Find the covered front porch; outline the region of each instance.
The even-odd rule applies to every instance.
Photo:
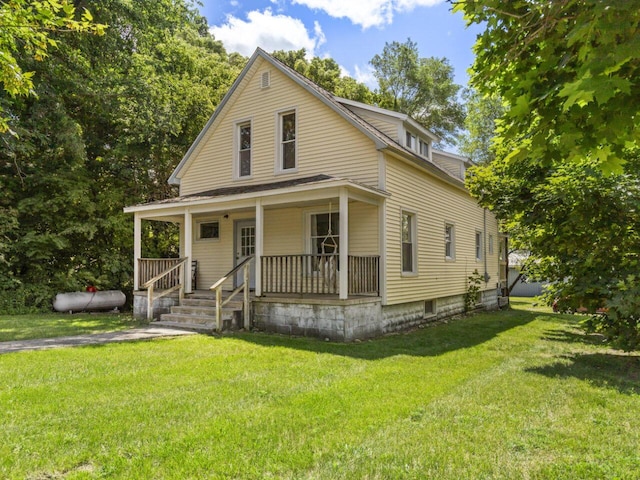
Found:
[[[139,294],[142,290],[160,292],[173,291],[179,302],[195,290],[250,291],[253,299],[282,298],[288,303],[298,301],[303,303],[319,299],[338,303],[363,297],[376,298],[383,296],[381,288],[384,265],[382,261],[385,192],[346,180],[323,176],[251,186],[225,188],[124,209],[134,214],[134,290]],[[142,221],[160,221],[177,223],[180,229],[180,258],[169,259],[145,258],[142,249]],[[146,304],[153,309],[153,299]]]

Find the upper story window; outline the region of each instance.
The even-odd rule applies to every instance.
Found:
[[[252,135],[251,122],[243,122],[238,125],[238,160],[237,171],[238,177],[243,177],[250,176],[252,172],[251,157],[251,151]]]
[[[429,158],[429,146],[428,142],[425,142],[421,140],[419,142],[419,146],[420,148],[419,153],[423,156]]]
[[[403,211],[402,214],[401,233],[402,241],[402,273],[416,273],[416,218],[415,214]]]
[[[445,255],[446,259],[451,260],[455,259],[455,237],[454,226],[451,224],[445,224]]]
[[[411,132],[406,132],[406,144],[407,148],[408,148],[415,151],[416,149],[416,136],[410,133]]]
[[[296,111],[289,111],[279,114],[279,171],[295,170],[297,167],[297,153],[296,142],[297,132]]]

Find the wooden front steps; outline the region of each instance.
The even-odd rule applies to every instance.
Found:
[[[154,325],[184,329],[205,333],[213,333],[216,329],[216,304],[215,295],[210,292],[195,292],[186,296],[180,305],[171,307],[171,312],[160,315],[160,320],[153,322]],[[235,296],[234,299],[225,305],[222,309],[221,325],[223,330],[239,329],[243,327],[243,302]],[[223,302],[228,297],[229,293],[223,292]]]

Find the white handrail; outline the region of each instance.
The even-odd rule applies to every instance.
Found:
[[[243,290],[244,291],[243,306],[243,325],[246,330],[250,327],[249,285],[250,273],[249,274],[250,262],[254,259],[253,255],[245,259],[237,265],[230,271],[222,277],[210,287],[210,290],[215,291],[216,299],[216,330],[220,331],[222,326],[221,324],[222,310],[223,306],[227,304],[236,294]],[[241,269],[243,269],[243,281],[229,296],[223,303],[222,299],[222,288],[224,283]]]
[[[161,298],[179,289],[179,298],[181,303],[184,296],[184,266],[188,260],[188,256],[183,258],[179,259],[178,263],[162,272],[151,279],[144,284],[143,287],[147,288],[147,320],[152,320],[153,316],[153,302],[157,299]],[[154,284],[180,267],[180,279],[178,284],[168,289],[163,290],[160,294],[154,297]]]

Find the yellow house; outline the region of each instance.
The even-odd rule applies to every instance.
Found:
[[[464,311],[469,276],[477,272],[481,278],[477,304],[489,308],[497,306],[502,279],[498,223],[491,213],[481,208],[464,188],[465,158],[431,148],[437,137],[406,115],[334,96],[258,48],[168,181],[181,189],[177,198],[124,208],[135,217],[134,307],[136,315],[160,315],[160,321],[169,325],[180,322],[207,329],[223,328],[225,292],[244,292],[243,303],[234,307],[243,311],[240,326],[347,341],[378,335]],[[141,259],[141,221],[168,221],[180,224],[180,259]]]

